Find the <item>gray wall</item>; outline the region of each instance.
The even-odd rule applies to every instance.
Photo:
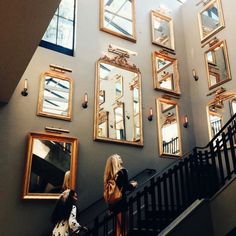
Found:
[[[212,199],[211,200],[210,204],[211,212],[212,224],[213,226],[214,236],[218,236],[225,235],[231,231],[236,225],[236,206],[235,202],[236,192],[236,180],[235,178],[227,185],[228,186],[224,189]]]
[[[35,53],[11,99],[7,105],[0,107],[0,142],[1,148],[0,169],[0,192],[1,204],[0,209],[1,235],[46,236],[50,230],[49,217],[56,201],[49,200],[21,200],[22,187],[25,164],[26,147],[27,143],[26,137],[28,132],[43,130],[45,126],[51,126],[69,129],[70,135],[78,137],[80,142],[79,146],[77,180],[77,190],[79,194],[79,206],[81,210],[85,208],[102,196],[103,186],[103,173],[106,160],[111,153],[119,153],[123,158],[124,163],[129,171],[129,175],[133,176],[146,168],[154,168],[158,171],[164,168],[174,160],[159,158],[158,150],[156,116],[151,123],[147,119],[149,107],[153,108],[155,116],[155,98],[163,94],[153,90],[151,59],[151,52],[160,49],[151,43],[150,11],[158,7],[156,0],[142,1],[136,1],[137,35],[137,43],[133,43],[108,34],[99,30],[99,1],[79,0],[78,5],[78,24],[76,34],[76,52],[74,58],[39,47]],[[144,138],[144,147],[142,148],[93,141],[93,121],[94,99],[95,63],[111,43],[137,52],[139,55],[130,59],[140,68],[142,75],[143,122]],[[40,74],[49,69],[49,64],[56,64],[73,69],[71,76],[74,80],[73,117],[71,122],[36,116],[36,111],[38,95]],[[170,7],[174,18],[176,51],[179,64],[181,82],[180,113],[181,117],[188,115],[190,126],[186,129],[181,125],[181,129],[184,153],[191,151],[195,144],[191,108],[190,92],[197,88],[196,84],[190,83],[194,88],[190,90],[189,83],[191,77],[185,57],[185,44],[183,23],[179,2],[171,0],[158,1]],[[26,77],[29,83],[29,95],[25,97],[21,96],[21,91]],[[86,110],[81,107],[84,92],[89,94],[89,105]],[[193,98],[193,104],[198,103],[195,94]],[[203,82],[202,71],[198,85]],[[197,125],[201,124],[195,116],[194,120]],[[194,39],[199,45],[198,34]],[[203,111],[199,107],[197,111]],[[189,26],[191,22],[188,18]]]
[[[204,53],[209,47],[201,48],[200,35],[199,31],[197,13],[202,9],[202,5],[197,7],[192,1],[187,1],[182,8],[183,23],[186,47],[186,53],[187,55],[186,60],[188,63],[188,69],[187,73],[189,78],[191,99],[191,104],[193,116],[193,123],[196,142],[197,146],[205,146],[209,140],[207,121],[206,108],[207,103],[213,98],[205,95],[209,93],[204,57]],[[236,56],[235,52],[236,48],[235,42],[236,38],[235,24],[233,20],[234,16],[234,11],[231,10],[236,8],[236,2],[232,1],[222,0],[223,13],[225,21],[225,28],[218,33],[216,35],[218,39],[223,40],[225,39],[227,44],[232,80],[226,83],[221,85],[229,91],[235,91],[236,83],[235,79],[236,69],[233,64],[236,60]],[[199,81],[195,81],[192,77],[192,69],[195,68],[199,77]]]

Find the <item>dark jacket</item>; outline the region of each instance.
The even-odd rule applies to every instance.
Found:
[[[115,214],[116,214],[122,211],[126,211],[128,207],[127,206],[127,202],[126,195],[127,191],[132,191],[135,187],[129,182],[128,177],[128,171],[124,168],[122,168],[122,169],[118,171],[116,181],[116,183],[118,187],[122,192],[122,199],[118,202],[109,206],[109,209]]]

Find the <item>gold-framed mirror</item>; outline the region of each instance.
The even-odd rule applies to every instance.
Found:
[[[209,137],[209,141],[210,140],[222,129],[225,124],[236,112],[236,92],[230,91],[226,91],[223,89],[217,89],[215,93],[215,97],[211,100],[208,103],[206,107],[207,115]]]
[[[221,0],[211,0],[210,2],[206,4],[202,10],[198,13],[198,17],[200,34],[201,42],[203,43],[225,27],[225,26],[222,7]]]
[[[100,0],[100,30],[128,40],[131,41],[136,42],[136,33],[135,26],[136,28],[135,6],[135,0],[112,0],[114,1],[106,0]]]
[[[205,53],[205,61],[207,74],[208,84],[209,89],[212,89],[230,80],[231,80],[231,76],[230,69],[229,60],[226,42],[225,40],[216,43],[208,49]]]
[[[179,78],[178,63],[177,59],[163,52],[158,52],[156,51],[152,53],[152,61],[153,75],[154,89],[162,91],[179,96],[181,93],[180,94]]]
[[[76,185],[77,158],[78,148],[78,139],[74,137],[66,136],[60,134],[45,132],[30,132],[28,135],[28,145],[24,179],[23,190],[23,199],[57,199],[62,191],[68,188],[75,189]]]
[[[134,65],[127,62],[126,58],[121,55],[114,57],[110,57],[106,55],[98,60],[96,66],[96,77],[95,100],[94,125],[94,139],[100,141],[114,142],[139,146],[143,146],[142,118],[141,87],[141,75],[139,69]],[[103,98],[105,95],[105,99],[101,99],[101,93]]]
[[[173,21],[172,17],[165,15],[164,14],[157,11],[151,11],[151,25],[152,39],[152,43],[165,48],[175,51],[174,34],[173,25]]]
[[[165,98],[157,98],[156,101],[157,116],[158,138],[160,156],[165,157],[181,157],[182,155],[182,145],[180,129],[179,110],[178,104],[176,101]]]
[[[40,79],[40,84],[38,102],[37,111],[37,115],[42,116],[53,118],[66,120],[70,121],[72,118],[72,107],[73,85],[73,80],[69,77],[68,77],[63,73],[58,72],[54,71],[48,71],[41,74]]]

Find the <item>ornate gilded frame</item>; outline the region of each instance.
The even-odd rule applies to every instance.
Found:
[[[229,60],[228,52],[227,47],[226,41],[224,39],[223,41],[219,41],[210,46],[210,48],[206,51],[205,52],[205,64],[207,75],[208,84],[209,90],[214,89],[212,88],[218,87],[218,86],[231,80],[232,79],[231,74]],[[225,61],[225,66],[227,70],[227,74],[228,78],[217,83],[213,85],[211,85],[210,80],[210,74],[215,72],[210,72],[208,64],[208,58],[207,56],[208,52],[217,50],[217,49],[221,47],[223,48],[223,54]],[[213,55],[213,60],[217,61],[216,60],[215,55]]]
[[[77,162],[78,144],[79,143],[77,138],[63,135],[57,133],[41,132],[30,132],[28,135],[28,141],[27,152],[25,170],[23,185],[23,199],[58,199],[60,195],[60,193],[50,193],[36,192],[34,193],[29,191],[29,186],[30,182],[33,157],[33,150],[34,140],[37,139],[45,141],[54,142],[62,142],[71,144],[70,170],[70,187],[71,189],[75,189],[76,185]]]
[[[198,13],[198,19],[200,35],[201,43],[203,43],[209,39],[214,35],[224,28],[225,26],[224,20],[222,7],[221,0],[211,0],[210,2],[206,4],[202,10]],[[202,19],[201,14],[205,11],[212,5],[214,5],[212,4],[216,3],[218,7],[219,16],[219,20],[220,22],[219,26],[210,33],[208,35],[204,36],[203,32]]]
[[[40,83],[38,100],[37,111],[37,115],[47,117],[71,121],[72,117],[72,106],[73,88],[73,80],[69,77],[62,73],[54,71],[47,71],[43,73],[42,73],[40,77]],[[51,77],[65,81],[68,81],[70,86],[69,90],[68,109],[68,114],[66,115],[61,115],[43,111],[44,92],[44,87],[45,89],[44,83],[46,75],[47,76],[51,76]]]
[[[161,157],[180,158],[182,157],[182,140],[180,128],[179,108],[177,101],[165,98],[156,98],[156,102],[157,118],[156,116],[158,131],[158,139],[157,141],[159,145],[159,152]],[[161,104],[162,102],[170,105],[171,106],[164,110],[165,112],[167,111],[174,106],[176,106],[176,120],[178,128],[179,146],[179,154],[176,154],[164,153],[163,146],[163,140],[161,128],[162,125],[161,120],[162,109]]]
[[[112,57],[106,55],[102,57],[97,61],[96,66],[96,71],[95,92],[95,100],[94,121],[94,140],[98,141],[111,142],[122,144],[132,145],[137,146],[143,146],[143,133],[142,126],[143,128],[142,115],[142,106],[141,85],[141,74],[139,70],[136,66],[136,65],[129,63],[126,58],[127,54],[122,54]],[[137,73],[138,78],[137,83],[138,88],[139,86],[139,102],[140,120],[139,118],[140,126],[140,139],[135,141],[120,140],[112,138],[107,138],[99,137],[98,132],[98,128],[99,100],[100,82],[99,77],[100,73],[100,69],[99,67],[101,63],[105,63],[112,66],[125,70],[132,72]]]
[[[132,35],[130,36],[124,35],[126,34],[119,33],[105,27],[104,24],[104,4],[105,0],[100,0],[100,30],[108,33],[119,37],[133,42],[136,42],[136,14],[135,10],[136,0],[132,0]]]
[[[180,88],[178,65],[178,63],[177,59],[172,56],[170,56],[166,53],[162,51],[159,52],[155,51],[152,54],[152,65],[153,77],[153,81],[154,89],[178,96],[180,96],[181,95]],[[165,68],[166,70],[169,66],[173,66],[173,72],[170,74],[165,74],[167,75],[162,78],[164,79],[168,77],[168,76],[172,76],[173,89],[169,89],[163,88],[160,86],[160,81],[158,81],[158,76],[161,72],[165,72]],[[156,61],[157,57],[158,58],[169,61],[171,63],[167,65],[160,69],[157,68]]]
[[[151,33],[152,39],[152,43],[162,47],[165,48],[166,48],[172,51],[175,51],[175,41],[174,36],[173,21],[172,17],[166,15],[157,11],[153,11],[152,9],[151,14],[151,29],[152,35]],[[170,34],[170,45],[169,47],[155,40],[154,27],[154,22],[155,18],[159,18],[161,20],[168,22]]]

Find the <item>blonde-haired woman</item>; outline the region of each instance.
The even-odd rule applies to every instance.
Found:
[[[105,168],[104,175],[104,187],[105,189],[107,185],[110,180],[115,180],[117,185],[119,189],[122,193],[122,199],[114,204],[110,204],[108,205],[109,209],[112,213],[116,215],[116,236],[123,236],[127,235],[127,214],[126,214],[128,207],[127,208],[126,192],[132,190],[137,186],[137,182],[135,181],[130,181],[129,183],[128,176],[128,172],[123,166],[123,162],[121,158],[118,154],[114,154],[109,157],[108,157]]]

